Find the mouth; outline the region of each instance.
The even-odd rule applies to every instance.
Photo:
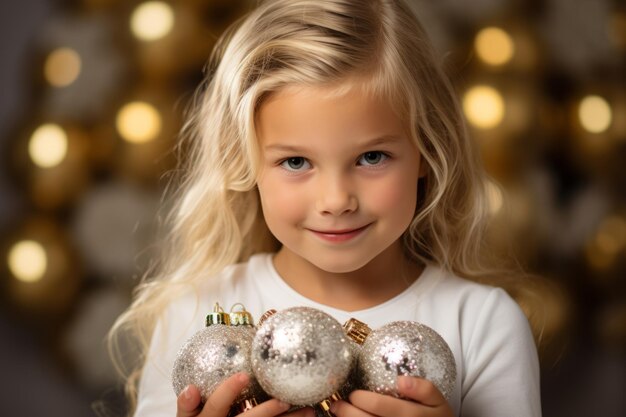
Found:
[[[326,241],[333,242],[343,242],[351,240],[362,234],[371,224],[371,223],[364,226],[357,228],[347,229],[327,230],[323,230],[307,229],[315,235],[320,238]]]

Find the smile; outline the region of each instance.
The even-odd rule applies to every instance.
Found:
[[[320,231],[312,229],[307,229],[319,238],[329,242],[337,243],[344,242],[351,240],[357,237],[363,233],[371,224],[371,223],[362,227],[354,229],[330,230]]]

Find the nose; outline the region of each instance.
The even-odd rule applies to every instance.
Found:
[[[326,178],[320,182],[316,206],[319,213],[338,216],[347,213],[354,212],[358,207],[358,199],[353,185],[349,179],[339,175],[334,175]]]

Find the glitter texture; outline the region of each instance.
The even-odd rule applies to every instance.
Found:
[[[340,393],[343,398],[348,398],[349,394],[353,391],[357,389],[361,386],[361,379],[360,371],[358,367],[358,359],[362,346],[350,339],[349,340],[349,344],[353,360],[351,364],[351,369],[345,383],[341,388]]]
[[[340,324],[334,318],[319,310],[306,307],[294,307],[277,312],[266,320],[259,328],[253,342],[251,359],[254,374],[262,387],[269,395],[293,405],[314,405],[325,399],[341,388],[346,380],[352,364],[352,350]]]
[[[453,354],[444,339],[436,332],[427,326],[415,322],[405,321],[393,322],[373,331],[364,342],[358,360],[359,373],[364,387],[368,390],[398,397],[396,381],[398,375],[406,375],[424,378],[430,381],[436,386],[446,399],[449,399],[454,387],[456,376],[456,366]]]
[[[204,402],[221,382],[237,372],[244,371],[251,375],[250,352],[255,330],[252,326],[230,326],[219,324],[214,324],[199,331],[190,338],[180,350],[174,364],[172,375],[172,379],[174,390],[177,396],[187,385],[192,384],[199,388]],[[235,402],[242,401],[251,397],[260,398],[263,394],[256,380],[252,378],[250,383]]]

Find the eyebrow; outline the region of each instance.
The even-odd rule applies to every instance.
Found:
[[[394,143],[398,142],[402,140],[402,136],[392,135],[383,135],[371,139],[361,144],[357,144],[359,148],[367,148],[371,147],[390,143]],[[263,148],[267,151],[273,151],[294,152],[296,153],[301,151],[306,150],[306,146],[300,146],[285,144],[281,144],[279,143],[266,146]]]
[[[281,144],[274,144],[263,147],[264,150],[269,151],[275,151],[294,152],[299,152],[305,149],[305,147]]]
[[[366,142],[361,145],[363,147],[369,147],[383,144],[394,143],[401,141],[403,138],[402,136],[394,135],[381,135],[383,136],[376,137]]]

